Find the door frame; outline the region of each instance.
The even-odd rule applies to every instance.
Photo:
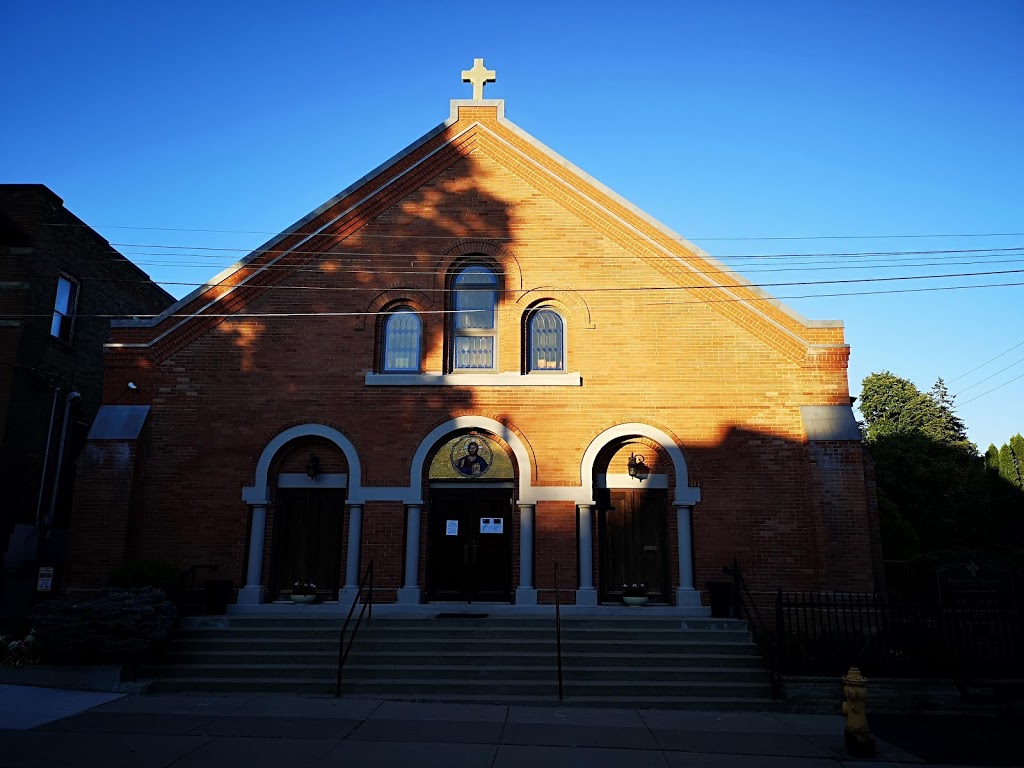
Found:
[[[608,583],[611,578],[611,568],[610,557],[607,553],[608,541],[607,524],[605,514],[609,510],[611,494],[615,492],[629,492],[634,495],[634,499],[638,499],[640,494],[651,494],[660,497],[661,501],[658,512],[657,531],[659,542],[659,579],[661,583],[661,591],[655,597],[658,601],[671,602],[672,586],[671,544],[669,537],[668,492],[665,488],[605,487],[594,488],[596,504],[595,508],[597,529],[598,581],[597,589],[599,602],[616,603],[621,601],[621,589]]]
[[[491,602],[512,603],[515,590],[514,579],[514,566],[517,553],[517,540],[515,534],[516,514],[514,482],[498,481],[489,483],[435,482],[430,483],[426,507],[427,516],[426,527],[426,553],[424,573],[424,602],[458,603]],[[436,515],[441,511],[435,508],[434,499],[448,495],[455,497],[463,495],[470,499],[474,493],[508,500],[508,507],[504,509],[505,528],[501,536],[507,549],[507,589],[502,589],[500,599],[489,596],[481,600],[473,586],[473,571],[463,576],[468,580],[461,596],[438,595],[434,583],[434,569],[438,554],[435,550],[434,537],[440,524]],[[477,510],[474,505],[460,512],[460,526],[462,517],[468,517],[471,524],[467,526],[468,535],[474,539],[482,534],[476,528]]]

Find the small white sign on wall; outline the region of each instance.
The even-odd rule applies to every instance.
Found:
[[[498,534],[503,533],[503,518],[480,518],[480,533],[494,533]]]
[[[446,520],[446,536],[458,536],[458,520]]]
[[[37,591],[44,592],[48,592],[52,590],[52,586],[54,571],[53,567],[40,567],[38,571],[37,586]]]

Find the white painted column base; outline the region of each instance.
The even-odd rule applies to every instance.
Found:
[[[576,589],[576,606],[598,606],[598,598],[596,589],[591,587]]]
[[[532,587],[525,587],[521,586],[516,589],[515,596],[515,604],[518,605],[535,606],[538,604],[537,593],[536,589]]]
[[[237,604],[242,605],[256,605],[260,604],[264,601],[265,593],[265,588],[262,586],[252,586],[248,585],[238,590],[237,597]]]
[[[680,607],[688,607],[701,606],[701,598],[700,593],[697,589],[680,587],[676,591],[676,605]]]
[[[422,603],[422,590],[418,587],[403,587],[397,590],[397,600],[398,604],[409,605],[416,605]]]
[[[338,601],[343,613],[347,613],[358,593],[358,587],[348,587],[346,586],[339,590]]]

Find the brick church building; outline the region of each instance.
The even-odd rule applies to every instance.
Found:
[[[287,598],[296,582],[314,582],[322,601],[348,604],[366,564],[374,562],[377,598],[385,602],[498,602],[525,605],[552,602],[556,562],[564,601],[581,605],[620,604],[624,584],[644,583],[652,601],[697,614],[708,601],[701,591],[737,557],[752,588],[871,590],[879,583],[880,551],[873,483],[851,407],[847,378],[848,349],[841,322],[804,320],[505,119],[503,101],[483,98],[483,83],[494,78],[479,61],[464,77],[474,83],[474,99],[452,101],[449,119],[153,320],[117,321],[106,351],[106,401],[79,464],[67,588],[97,586],[113,566],[127,560],[165,560],[179,567],[212,562],[239,587],[236,602],[246,610]]]

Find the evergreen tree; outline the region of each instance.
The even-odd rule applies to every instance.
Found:
[[[955,413],[954,396],[950,395],[943,380],[940,376],[933,386],[929,394],[938,411],[938,419],[931,425],[933,432],[932,436],[949,445],[970,445],[964,423]]]
[[[985,461],[986,469],[990,472],[998,475],[999,471],[999,449],[994,444],[990,444],[985,453]]]
[[[1011,473],[1010,482],[1016,485],[1019,489],[1024,490],[1024,437],[1019,433],[1010,438],[1009,444],[1012,474]]]

